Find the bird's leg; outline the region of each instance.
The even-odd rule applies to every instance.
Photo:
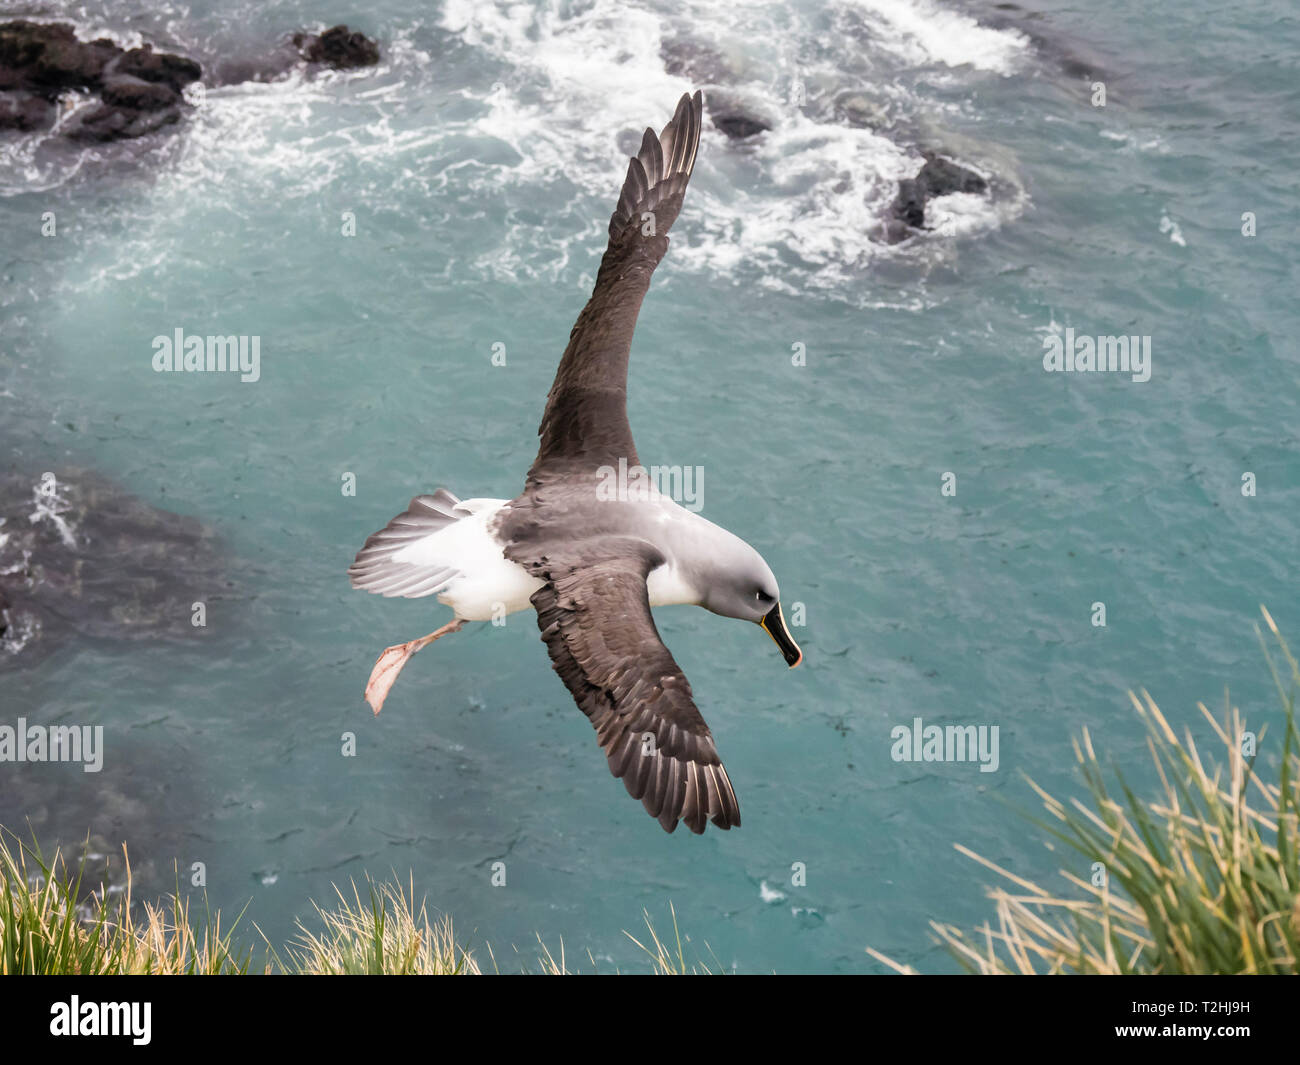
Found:
[[[402,644],[390,646],[380,655],[373,669],[365,690],[365,699],[372,708],[375,715],[379,714],[387,695],[407,661],[417,652],[442,636],[459,630],[465,622],[460,619],[455,619],[434,632],[415,640]]]

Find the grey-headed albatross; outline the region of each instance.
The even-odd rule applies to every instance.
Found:
[[[741,824],[738,802],[687,680],[655,629],[651,606],[693,603],[722,616],[758,623],[772,636],[791,668],[803,658],[783,619],[776,578],[752,546],[654,490],[610,494],[607,479],[612,468],[640,468],[626,413],[627,370],[633,329],[653,272],[668,250],[668,229],[678,216],[700,143],[701,93],[681,98],[674,116],[658,136],[646,129],[638,155],[631,159],[591,298],[578,318],[559,365],[539,430],[540,447],[521,494],[513,500],[459,499],[444,489],[414,498],[406,511],[368,539],[348,571],[354,587],[388,596],[434,596],[454,610],[454,619],[426,637],[387,648],[375,664],[365,694],[376,715],[404,663],[424,646],[464,625],[533,607],[556,672],[593,725],[612,772],[669,833],[682,821],[697,835],[709,821],[724,830]]]

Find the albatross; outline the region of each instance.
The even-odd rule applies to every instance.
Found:
[[[653,489],[611,497],[602,470],[640,467],[627,416],[626,391],[631,340],[640,307],[669,244],[668,232],[679,213],[700,145],[702,96],[683,95],[672,119],[657,136],[648,127],[626,173],[592,295],[578,318],[561,359],[538,432],[539,448],[520,495],[511,500],[457,497],[444,488],[412,499],[406,511],[368,538],[348,571],[353,587],[382,595],[415,598],[435,595],[455,612],[451,621],[424,637],[384,649],[371,674],[364,696],[377,715],[399,673],[415,653],[470,621],[485,621],[533,608],[554,668],[593,727],[612,772],[668,833],[681,821],[699,835],[710,821],[721,830],[741,825],[739,804],[708,727],[694,701],[690,684],[658,634],[651,607],[692,603],[723,617],[746,620],[767,630],[791,668],[803,659],[782,614],[778,584],[768,564],[750,544]]]

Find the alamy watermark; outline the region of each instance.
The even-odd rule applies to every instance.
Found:
[[[697,512],[703,508],[703,491],[704,471],[702,466],[653,466],[648,469],[639,465],[629,466],[626,458],[620,457],[617,468],[606,464],[597,469],[596,497],[600,501],[635,502],[649,501],[657,496],[664,496],[678,503],[686,510]]]
[[[72,995],[69,1002],[57,1001],[50,1006],[51,1019],[49,1029],[51,1035],[80,1037],[93,1036],[130,1037],[134,1045],[148,1045],[151,1041],[151,1002],[115,1002],[81,1001],[78,995]]]
[[[924,725],[922,718],[916,716],[911,725],[897,725],[891,731],[891,758],[896,762],[979,762],[980,772],[996,772],[1000,764],[999,745],[999,726],[975,725]]]
[[[183,328],[177,327],[171,336],[157,335],[152,342],[153,352],[152,365],[155,372],[239,372],[241,382],[250,383],[260,380],[260,335],[249,336],[245,335],[185,335]]]
[[[99,772],[103,765],[103,726],[28,725],[26,718],[18,717],[16,726],[0,724],[0,762],[82,762],[84,772],[91,773]]]
[[[1048,372],[1116,372],[1131,373],[1133,382],[1147,382],[1151,376],[1151,336],[1076,336],[1074,327],[1067,327],[1063,335],[1053,332],[1043,337],[1043,369]]]

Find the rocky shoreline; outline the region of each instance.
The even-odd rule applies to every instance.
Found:
[[[149,43],[127,50],[108,38],[81,40],[70,23],[16,20],[0,23],[0,129],[29,133],[54,129],[73,141],[104,142],[140,137],[177,124],[191,106],[185,90],[206,76],[200,62],[182,55],[154,50]],[[377,43],[341,24],[319,33],[297,32],[284,39],[266,56],[218,61],[215,85],[279,78],[295,67],[349,69],[376,65],[381,57]],[[83,96],[87,105],[77,106]]]
[[[380,46],[363,34],[340,24],[318,33],[302,31],[286,34],[262,55],[220,56],[205,67],[189,56],[156,50],[148,43],[128,49],[105,37],[83,41],[70,23],[17,20],[0,23],[0,131],[55,134],[73,141],[99,143],[137,138],[176,126],[193,106],[193,88],[276,80],[296,69],[359,69],[379,63]],[[736,144],[747,144],[776,127],[782,120],[731,89],[729,62],[708,44],[684,37],[665,42],[662,50],[666,69],[708,87],[706,98],[711,124]],[[932,200],[956,192],[983,196],[990,195],[990,180],[970,166],[957,161],[949,150],[921,145],[917,149],[925,160],[917,175],[900,181],[896,196],[868,236],[877,243],[898,244],[927,231],[926,206]],[[887,112],[864,92],[841,92],[833,104],[836,118],[847,125],[882,130],[891,126]]]

